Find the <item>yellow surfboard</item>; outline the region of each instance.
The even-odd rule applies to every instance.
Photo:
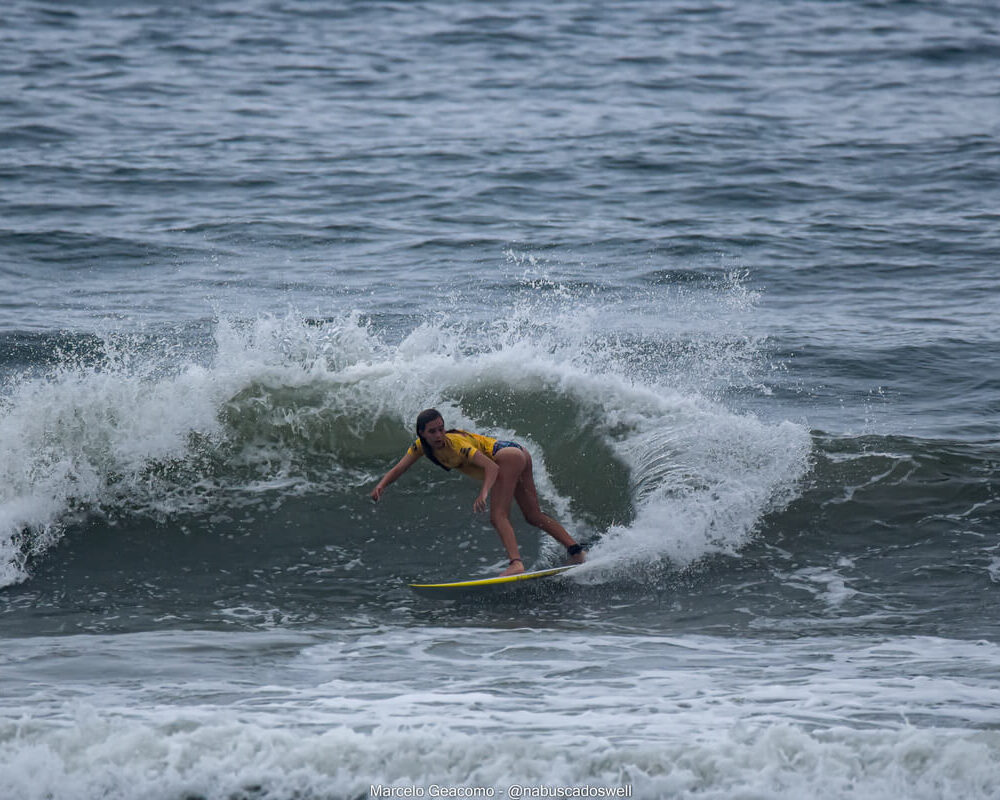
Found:
[[[488,589],[512,588],[516,585],[524,585],[523,582],[546,578],[560,574],[579,566],[574,564],[507,576],[445,583],[423,584],[410,584],[410,588],[419,593],[426,594],[447,594],[473,592]]]

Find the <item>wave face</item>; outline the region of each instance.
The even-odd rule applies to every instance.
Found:
[[[731,274],[697,295],[679,295],[667,320],[641,313],[640,292],[595,304],[588,290],[522,277],[510,315],[492,320],[456,293],[446,303],[471,313],[404,317],[351,313],[321,319],[294,313],[217,320],[156,335],[64,336],[46,357],[22,368],[8,385],[3,418],[3,579],[6,586],[29,583],[35,603],[59,607],[59,587],[69,584],[98,604],[110,589],[120,603],[148,603],[144,619],[217,624],[221,591],[229,621],[308,623],[329,613],[301,583],[301,576],[337,575],[345,603],[384,604],[386,592],[409,608],[405,582],[493,572],[503,553],[486,519],[471,512],[474,484],[421,462],[373,506],[367,492],[412,442],[414,417],[423,407],[439,407],[449,424],[521,441],[532,451],[542,503],[590,547],[590,565],[576,579],[595,590],[589,602],[618,595],[638,620],[651,612],[648,601],[709,580],[714,597],[699,609],[749,629],[791,630],[814,614],[820,627],[881,630],[902,620],[927,635],[975,629],[967,617],[969,597],[985,596],[1000,577],[991,533],[998,518],[996,455],[990,444],[878,434],[832,434],[753,411],[782,376],[770,366],[771,343],[750,333],[759,299]],[[556,564],[560,549],[514,514],[528,563]],[[244,580],[268,571],[268,593],[285,598],[282,612],[257,597]],[[996,627],[1000,619],[985,603],[975,624]],[[163,585],[158,563],[185,564]],[[44,344],[29,337],[18,352],[41,352]],[[220,573],[210,589],[200,577],[204,571]],[[924,592],[930,575],[938,589]]]
[[[196,353],[181,340],[118,335],[69,338],[43,375],[22,374],[8,389],[3,416],[3,581],[7,585],[26,578],[31,560],[44,557],[69,523],[98,514],[114,519],[142,516],[157,520],[194,514],[205,526],[219,507],[319,493],[358,495],[406,449],[418,410],[437,406],[450,424],[522,441],[534,452],[538,486],[556,512],[594,543],[594,558],[612,567],[668,561],[681,567],[713,553],[738,551],[758,528],[763,516],[790,501],[808,467],[811,442],[806,430],[789,423],[770,424],[710,400],[711,387],[733,363],[743,370],[755,356],[753,341],[717,341],[687,342],[676,356],[670,349],[653,350],[656,341],[606,336],[595,320],[607,310],[563,298],[540,304],[520,303],[509,316],[493,321],[432,318],[410,328],[389,327],[355,313],[334,319],[307,319],[295,313],[244,320],[218,319],[211,328],[212,346]],[[415,509],[389,511],[396,525],[422,513],[425,500]]]

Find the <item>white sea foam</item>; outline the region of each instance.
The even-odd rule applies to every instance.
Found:
[[[1000,781],[1000,735],[996,731],[1000,692],[996,669],[1000,656],[995,645],[929,638],[769,641],[626,635],[521,629],[386,628],[352,632],[225,634],[172,633],[14,641],[6,654],[0,721],[0,796],[34,800],[204,797],[339,798],[366,796],[371,785],[492,787],[502,797],[508,786],[630,786],[636,798],[666,797],[989,798]],[[11,677],[30,662],[35,674],[16,683]]]
[[[154,723],[102,716],[94,710],[81,714],[72,727],[44,733],[24,725],[18,746],[7,749],[0,791],[21,800],[127,800],[138,797],[167,800],[190,797],[222,800],[237,797],[315,800],[368,797],[371,786],[411,787],[428,795],[437,787],[493,790],[498,797],[507,797],[511,785],[538,787],[629,787],[634,798],[822,798],[938,800],[941,796],[969,800],[992,798],[1000,775],[997,734],[923,730],[863,732],[843,730],[817,733],[789,724],[750,726],[698,735],[687,742],[623,744],[570,732],[542,737],[510,734],[486,737],[437,724],[380,726],[367,733],[340,727],[299,731],[225,715],[208,722],[186,713]]]

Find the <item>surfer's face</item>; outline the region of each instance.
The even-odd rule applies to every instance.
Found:
[[[427,423],[422,432],[422,435],[431,446],[432,448],[437,449],[444,447],[446,443],[444,420],[439,417]]]

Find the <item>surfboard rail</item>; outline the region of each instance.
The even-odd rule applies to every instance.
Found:
[[[430,592],[437,590],[474,590],[482,588],[501,587],[537,579],[545,578],[560,574],[579,566],[575,564],[567,565],[511,575],[443,583],[409,583],[410,588],[417,591]]]

